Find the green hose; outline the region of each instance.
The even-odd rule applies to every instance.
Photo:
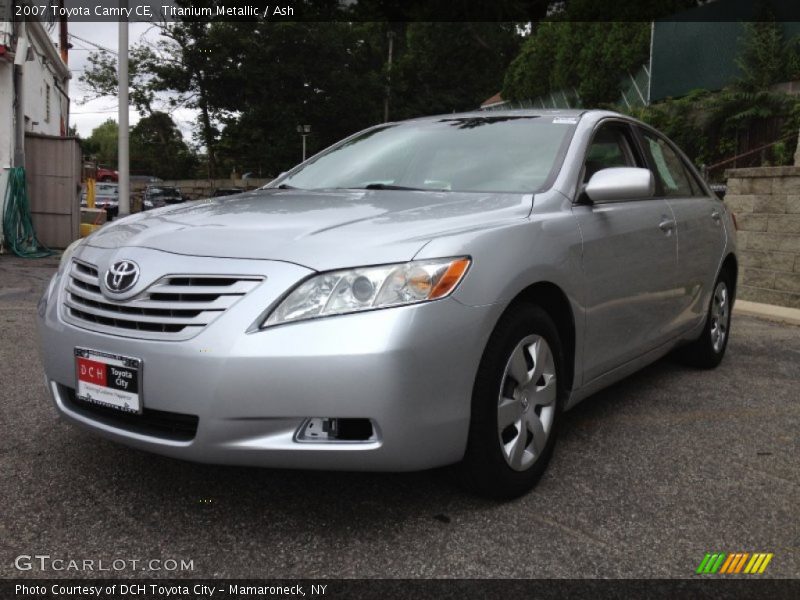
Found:
[[[9,177],[5,197],[5,211],[3,217],[2,227],[6,245],[16,255],[26,258],[39,258],[56,254],[40,242],[36,236],[32,221],[24,168],[18,167],[9,169]]]

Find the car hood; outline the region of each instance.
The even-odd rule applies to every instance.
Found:
[[[184,255],[277,260],[295,263],[317,270],[325,270],[362,264],[377,264],[410,260],[430,239],[499,225],[506,221],[527,218],[533,202],[530,195],[513,194],[375,190],[312,191],[267,189],[231,196],[190,202],[137,214],[105,226],[88,238],[87,244],[95,247],[113,249],[129,246],[145,247]]]

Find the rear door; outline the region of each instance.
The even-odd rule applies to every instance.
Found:
[[[713,194],[708,194],[685,159],[669,141],[655,131],[640,127],[644,148],[657,179],[657,189],[670,206],[675,216],[677,224],[678,265],[677,273],[680,295],[680,308],[673,327],[677,330],[689,329],[704,317],[715,278],[722,259],[726,235],[722,220],[724,213],[722,202]]]
[[[586,310],[584,360],[584,381],[588,382],[655,347],[669,337],[668,324],[674,320],[677,310],[675,290],[676,283],[677,249],[672,210],[663,198],[648,197],[639,199],[591,203],[580,197],[572,211],[579,223],[583,239],[583,265],[586,289]],[[622,121],[610,121],[599,124],[588,150],[583,168],[583,183],[587,182],[595,172],[604,168],[629,166],[646,167],[647,163],[631,126]]]

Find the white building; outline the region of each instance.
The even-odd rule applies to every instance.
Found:
[[[66,136],[69,124],[69,88],[70,72],[50,38],[46,24],[33,20],[26,22],[12,21],[11,11],[14,3],[9,0],[0,0],[0,206],[4,202],[8,168],[25,165],[25,133],[31,133],[62,137]],[[21,99],[22,111],[16,110]],[[59,26],[56,22],[49,27]]]

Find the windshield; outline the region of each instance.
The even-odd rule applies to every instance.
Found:
[[[280,185],[306,189],[345,188],[404,188],[434,190],[528,193],[543,189],[556,169],[577,122],[577,118],[503,115],[499,116],[444,117],[434,120],[392,124],[374,128],[328,150],[296,172],[276,182]]]
[[[174,195],[178,194],[178,190],[174,188],[151,188],[148,190],[151,195]]]

